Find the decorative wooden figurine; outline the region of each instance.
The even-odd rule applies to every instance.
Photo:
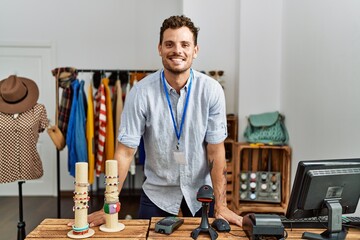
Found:
[[[88,163],[83,162],[76,163],[75,175],[75,179],[74,186],[75,184],[74,199],[74,205],[73,210],[75,214],[75,223],[72,227],[72,230],[68,232],[67,236],[71,238],[78,239],[91,237],[95,232],[94,230],[89,228],[89,225],[87,221],[88,209],[89,208],[88,201],[89,203],[88,188],[89,185],[88,180]]]
[[[118,173],[117,160],[107,160],[105,163],[105,169],[106,173],[105,178],[105,194],[104,207],[103,209],[106,215],[106,223],[100,226],[100,230],[104,232],[118,232],[124,229],[126,225],[119,223],[118,218],[118,214],[121,205],[119,201],[118,194],[119,194],[118,189],[119,180]]]

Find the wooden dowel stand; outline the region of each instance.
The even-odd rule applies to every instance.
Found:
[[[89,225],[87,221],[89,196],[88,195],[88,163],[84,162],[76,162],[75,177],[74,205],[75,223],[72,230],[68,232],[67,236],[71,238],[78,239],[87,238],[92,236],[95,232],[94,230],[89,228]]]
[[[106,171],[105,180],[105,197],[104,210],[106,217],[106,223],[100,226],[100,230],[104,232],[118,232],[124,229],[126,225],[119,223],[118,218],[118,213],[120,210],[120,203],[118,197],[118,183],[119,185],[118,175],[117,160],[107,160],[105,163],[105,173]]]

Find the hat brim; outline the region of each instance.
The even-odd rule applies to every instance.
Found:
[[[11,114],[20,113],[24,112],[32,108],[37,103],[39,96],[39,90],[37,84],[32,80],[27,78],[19,77],[17,78],[20,78],[27,88],[27,93],[26,97],[19,102],[15,103],[10,103],[5,101],[0,94],[0,112]],[[5,79],[1,81],[0,82],[0,89],[2,83]]]

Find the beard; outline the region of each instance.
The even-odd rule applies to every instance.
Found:
[[[190,62],[191,63],[186,62],[186,64],[181,67],[176,66],[172,66],[172,65],[168,63],[166,58],[163,58],[162,61],[163,65],[165,69],[173,74],[178,75],[182,74],[186,72],[190,69],[192,63]]]

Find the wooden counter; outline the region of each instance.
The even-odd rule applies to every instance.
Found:
[[[149,220],[121,220],[119,221],[125,225],[125,229],[119,232],[111,233],[106,233],[99,230],[99,227],[95,227],[91,228],[96,232],[90,239],[99,239],[116,240],[121,239],[138,240],[142,240],[146,239],[149,226]],[[44,219],[32,232],[27,235],[26,240],[54,239],[55,240],[72,239],[67,237],[67,233],[73,228],[67,226],[67,223],[74,220],[66,219]]]
[[[162,234],[154,232],[155,227],[155,223],[162,218],[152,218],[147,239],[152,240],[165,240],[170,238],[172,240],[182,240],[191,239],[191,232],[199,226],[202,218],[184,218],[184,224],[180,226],[177,230],[170,235]],[[227,233],[226,232],[220,233],[218,231],[218,236],[217,240],[232,239],[248,239],[248,238],[242,228],[231,224],[231,231]],[[324,229],[286,229],[288,236],[286,239],[293,239],[300,240],[304,231],[315,233],[321,233],[326,230]],[[360,239],[360,229],[350,228],[346,239],[357,240],[355,239]],[[201,233],[197,239],[210,239],[209,233]],[[212,223],[214,219],[209,217],[209,223]]]
[[[163,240],[171,238],[171,240],[175,240],[192,239],[191,232],[199,226],[202,218],[188,218],[184,217],[184,223],[174,232],[170,235],[162,234],[154,232],[155,227],[155,223],[161,219],[157,217],[151,219],[150,227],[148,235],[148,240]],[[218,231],[218,236],[217,240],[237,238],[241,237],[247,239],[244,231],[239,227],[235,225],[231,225],[231,231],[228,233],[224,232],[220,233]],[[204,239],[210,239],[209,233],[200,233],[197,239],[199,240]],[[214,219],[209,217],[209,223],[211,224]]]
[[[201,218],[184,218],[184,224],[179,227],[176,231],[169,235],[157,233],[154,231],[156,222],[162,218],[152,218],[151,221],[147,220],[139,220],[135,219],[131,220],[118,220],[126,226],[123,231],[115,233],[106,233],[99,230],[99,227],[94,227],[95,233],[90,239],[98,239],[117,240],[121,239],[138,240],[150,239],[151,240],[163,240],[168,239],[181,240],[192,239],[190,235],[193,230],[200,226]],[[66,225],[71,219],[44,219],[26,238],[26,240],[36,240],[49,239],[58,240],[69,239],[66,234],[72,229]],[[242,228],[235,225],[231,225],[231,231],[228,233],[218,233],[218,240],[231,239],[248,239]],[[286,229],[288,236],[286,239],[294,239],[299,240],[305,231],[316,233],[320,233],[324,231],[324,229]],[[356,240],[360,240],[360,229],[350,228],[346,239]],[[209,233],[200,233],[198,238],[199,240],[206,239],[210,239]],[[208,223],[212,223],[214,219],[210,218]]]

